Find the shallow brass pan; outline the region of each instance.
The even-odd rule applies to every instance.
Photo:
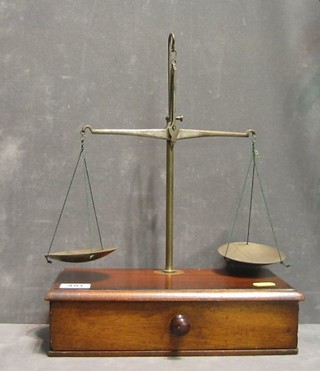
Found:
[[[222,245],[218,249],[219,254],[228,259],[237,262],[250,264],[263,265],[267,265],[281,262],[285,260],[286,256],[276,248],[269,246],[261,244],[250,242],[234,242]]]
[[[61,261],[65,262],[76,263],[86,262],[96,260],[105,257],[117,249],[115,248],[106,249],[96,248],[92,249],[80,249],[65,251],[54,252],[44,256],[48,259],[52,259]]]

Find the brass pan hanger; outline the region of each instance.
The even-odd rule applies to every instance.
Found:
[[[87,163],[85,156],[84,143],[85,138],[83,132],[81,135],[81,144],[80,151],[76,165],[72,175],[70,183],[63,204],[55,229],[49,248],[48,252],[45,256],[48,263],[51,263],[51,259],[62,261],[64,262],[77,263],[85,262],[94,260],[99,259],[113,252],[115,248],[104,249],[103,247],[101,234],[91,185]],[[83,164],[84,176],[86,188],[86,195],[88,192],[90,197],[87,196],[87,202],[89,198],[90,198],[91,203],[95,217],[95,221],[99,238],[100,246],[99,248],[93,248],[70,250],[61,251],[55,252],[51,252],[51,251],[60,223],[66,204],[69,194],[73,184],[74,180],[79,164],[82,159]],[[89,213],[89,205],[87,205],[88,211]]]
[[[232,262],[233,266],[238,263],[243,265],[244,264],[255,266],[266,265],[277,263],[281,263],[285,265],[284,261],[286,258],[285,254],[280,251],[272,222],[264,191],[262,185],[257,164],[257,157],[258,153],[256,149],[256,140],[255,133],[252,133],[252,153],[250,162],[240,197],[237,209],[229,235],[227,243],[218,248],[218,252],[225,258],[227,262]],[[276,247],[272,247],[267,245],[255,243],[249,241],[252,216],[253,198],[255,178],[255,174],[257,176],[265,207]],[[251,184],[247,233],[246,242],[231,242],[233,235],[234,229],[237,219],[251,168],[252,168]]]

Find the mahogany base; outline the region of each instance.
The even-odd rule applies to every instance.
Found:
[[[233,277],[224,270],[197,269],[185,270],[183,274],[158,274],[154,270],[116,269],[65,269],[59,276],[52,289],[48,291],[46,298],[50,303],[50,356],[162,356],[215,355],[246,355],[297,354],[297,339],[299,302],[304,296],[268,270],[262,270],[249,277]],[[67,284],[66,288],[60,288],[62,283]],[[83,289],[83,284],[91,286]]]

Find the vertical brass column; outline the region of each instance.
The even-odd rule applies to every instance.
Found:
[[[173,204],[174,196],[174,146],[167,140],[167,147],[166,170],[166,264],[164,272],[169,273],[174,273],[173,264],[173,231],[174,209],[174,202]]]
[[[178,128],[176,124],[175,107],[175,59],[176,55],[175,46],[175,39],[173,34],[170,34],[168,40],[168,110],[167,125],[168,135],[166,155],[166,265],[164,271],[166,273],[172,273],[176,270],[173,269],[173,232],[174,210],[174,145],[178,132]]]

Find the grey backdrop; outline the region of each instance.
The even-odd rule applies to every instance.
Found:
[[[290,269],[277,264],[271,269],[306,294],[306,301],[301,305],[300,322],[319,323],[320,299],[319,290],[320,146],[320,3],[316,0],[255,0],[204,0],[68,1],[5,1],[0,4],[1,49],[0,206],[0,322],[42,323],[47,321],[48,304],[42,299],[60,270],[69,265],[60,263],[46,264],[45,257],[79,151],[80,127],[88,123],[99,128],[163,128],[167,112],[167,36],[174,31],[176,38],[178,75],[177,82],[177,114],[184,114],[184,128],[240,131],[252,128],[256,129],[260,172],[279,245],[289,257]],[[105,259],[82,265],[86,267],[105,267],[164,268],[165,186],[165,142],[142,138],[94,136],[86,135],[86,153],[105,246],[116,245],[118,250]],[[224,263],[216,250],[227,238],[248,164],[251,144],[249,139],[205,138],[179,142],[176,146],[175,217],[175,266],[179,268],[200,267],[222,267]],[[66,212],[53,249],[88,247],[85,196],[80,172],[66,208]],[[261,196],[257,191],[253,212],[252,239],[257,242],[274,244]],[[242,209],[235,233],[236,240],[245,238],[246,210]]]

